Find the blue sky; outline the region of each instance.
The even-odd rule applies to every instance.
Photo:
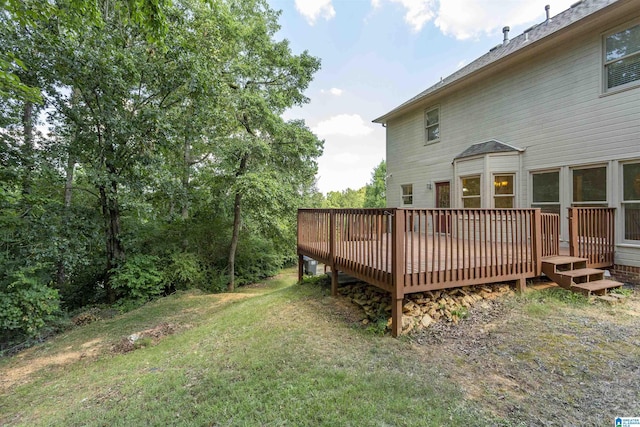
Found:
[[[370,179],[373,168],[385,157],[385,132],[383,126],[370,122],[487,52],[492,47],[502,42],[504,26],[511,26],[510,36],[514,37],[530,26],[545,19],[545,5],[550,4],[552,17],[568,8],[574,0],[268,0],[273,9],[281,10],[279,39],[288,39],[295,54],[305,50],[322,60],[322,67],[306,92],[311,103],[285,112],[285,119],[300,118],[325,142],[323,155],[319,160],[317,187],[323,193],[364,186]]]

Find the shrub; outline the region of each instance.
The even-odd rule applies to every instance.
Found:
[[[170,255],[170,261],[165,268],[164,275],[166,284],[178,290],[186,290],[194,288],[199,288],[203,286],[205,281],[205,273],[196,254],[185,252],[177,252]]]
[[[39,277],[38,272],[41,268],[39,265],[35,267],[23,267],[9,275],[8,279],[4,284],[0,283],[0,339],[4,340],[14,334],[24,334],[32,337],[37,335],[39,331],[45,324],[59,309],[59,298],[58,291],[50,287]]]
[[[140,254],[136,254],[128,258],[124,264],[112,270],[112,275],[110,279],[112,287],[119,292],[119,296],[124,299],[141,302],[147,301],[162,294],[163,290],[163,275],[156,265],[159,261],[158,257]]]
[[[242,285],[250,283],[254,283],[267,277],[273,276],[277,274],[284,264],[285,258],[284,254],[280,253],[271,241],[261,236],[254,236],[245,236],[240,242],[236,256],[236,278],[238,285]]]

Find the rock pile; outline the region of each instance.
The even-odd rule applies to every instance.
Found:
[[[408,333],[414,330],[427,328],[435,322],[444,321],[457,323],[461,319],[467,316],[468,310],[474,305],[484,300],[491,300],[504,295],[513,294],[513,289],[507,284],[493,284],[491,285],[469,286],[450,289],[416,293],[405,296],[403,307],[403,333]],[[364,283],[359,283],[340,287],[339,292],[363,310],[365,317],[362,322],[366,324],[386,319],[388,328],[391,324],[391,299],[389,293]]]

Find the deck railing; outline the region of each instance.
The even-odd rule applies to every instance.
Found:
[[[391,243],[393,222],[393,210],[379,209],[300,209],[298,213],[298,253],[311,257],[332,267],[332,270],[339,270],[363,279],[384,289],[390,290],[393,288]]]
[[[595,268],[612,266],[614,262],[615,236],[615,208],[573,207],[569,208],[569,220],[570,254],[578,257],[587,258],[589,267]]]
[[[536,226],[536,211],[530,209],[403,209],[395,213],[403,218],[405,229],[401,238],[404,255],[403,272],[403,281],[405,293],[506,280],[512,280],[523,277],[532,277],[536,275],[539,243],[535,236],[536,229],[540,230],[540,225]]]
[[[337,292],[337,272],[341,271],[389,291],[392,295],[393,334],[399,333],[401,326],[402,302],[404,294],[506,280],[516,280],[523,288],[525,278],[540,275],[543,249],[542,238],[542,217],[539,209],[304,209],[298,211],[298,253],[300,257],[309,256],[332,267],[332,294]]]
[[[541,214],[542,228],[541,242],[542,246],[542,256],[550,256],[559,255],[560,227],[559,214],[543,213]]]

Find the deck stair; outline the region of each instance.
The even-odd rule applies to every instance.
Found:
[[[568,256],[550,256],[542,259],[542,269],[543,273],[560,286],[571,291],[583,293],[588,296],[592,293],[599,295],[604,295],[608,289],[618,288],[622,286],[622,283],[604,278],[605,271],[587,267],[588,259]]]

